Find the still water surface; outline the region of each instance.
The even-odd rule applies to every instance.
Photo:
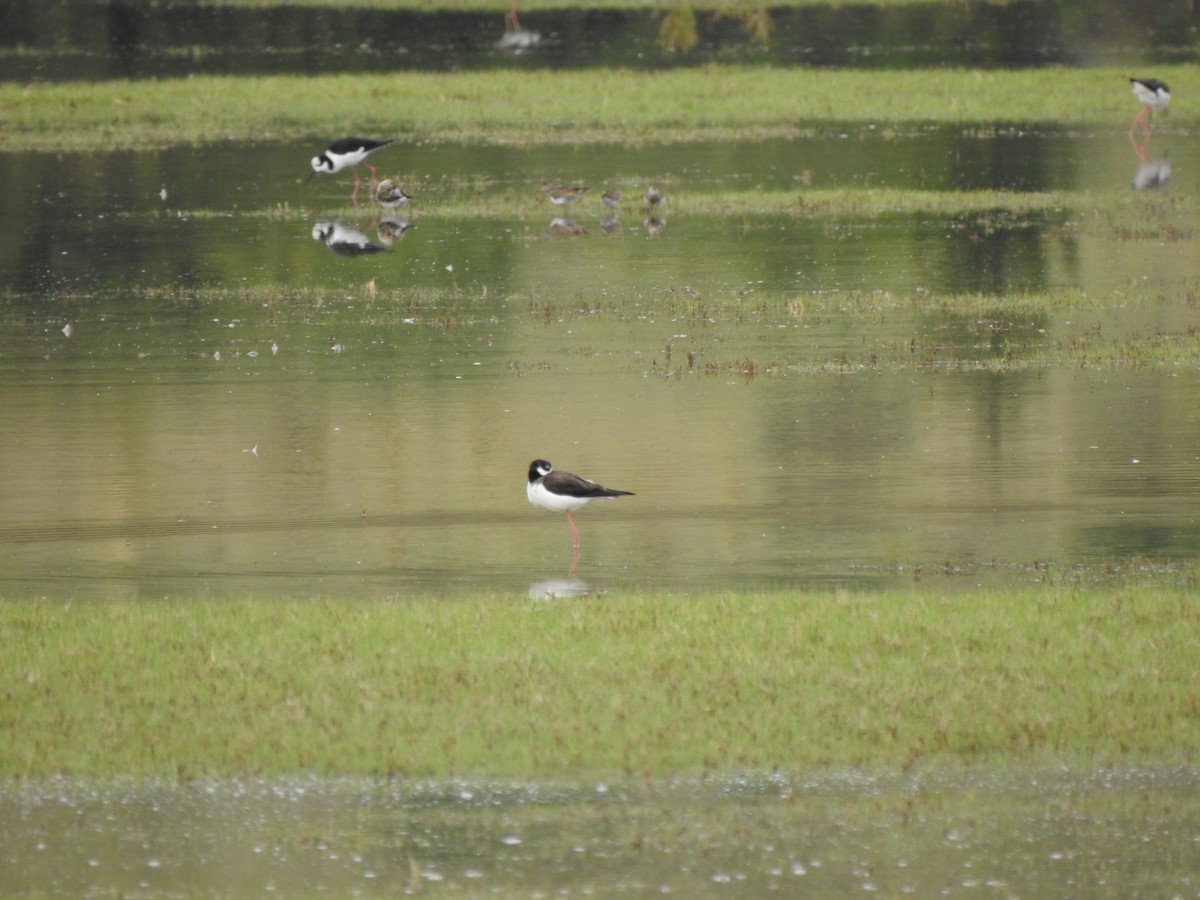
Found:
[[[0,574],[7,592],[113,596],[325,594],[514,590],[800,584],[878,585],[933,577],[951,587],[1178,567],[1195,557],[1200,490],[1200,374],[1193,364],[1045,366],[1039,359],[1072,343],[1154,335],[1186,345],[1197,326],[1196,146],[1178,135],[1155,135],[1155,155],[1169,155],[1174,176],[1161,192],[1134,193],[1129,180],[1140,163],[1123,134],[1035,133],[1013,127],[982,135],[930,128],[903,135],[832,131],[797,142],[529,151],[394,145],[376,158],[384,173],[403,174],[415,200],[396,215],[411,227],[390,244],[381,237],[378,206],[350,207],[347,178],[304,183],[309,148],[247,146],[49,158],[27,153],[0,156],[3,221],[0,380],[4,465],[0,477]],[[1083,223],[1071,208],[1012,214],[796,214],[808,187],[1089,192],[1130,198],[1126,220]],[[525,503],[524,471],[537,456],[637,495],[581,512],[584,552],[574,568],[565,521]],[[563,239],[547,232],[556,215],[537,188],[543,178],[585,181],[594,191],[568,213],[588,233]],[[717,191],[776,191],[787,203],[779,212],[727,215],[704,204]],[[362,232],[381,252],[347,257],[313,236],[323,220]],[[1023,294],[1059,290],[1117,299],[1052,309],[1019,302]],[[668,190],[657,234],[637,198],[652,181]],[[626,192],[617,211],[607,214],[594,196],[610,184]],[[950,297],[983,295],[984,311],[957,311]]]

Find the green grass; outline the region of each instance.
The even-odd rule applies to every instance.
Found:
[[[0,668],[0,777],[147,775],[181,777],[300,771],[409,776],[577,777],[590,774],[649,775],[843,766],[904,767],[925,760],[1101,763],[1189,758],[1200,745],[1200,705],[1194,685],[1200,650],[1200,604],[1195,593],[1156,585],[1084,591],[1058,586],[947,597],[919,590],[882,593],[620,594],[559,603],[480,595],[461,599],[117,602],[7,601],[0,606],[0,630],[7,638]]]
[[[508,70],[463,73],[244,78],[208,76],[180,79],[49,84],[0,83],[0,150],[97,150],[120,146],[148,148],[239,140],[296,140],[341,133],[382,134],[410,140],[483,142],[514,145],[801,137],[823,124],[860,122],[898,128],[917,123],[948,123],[989,128],[997,121],[1124,129],[1136,109],[1123,68],[998,71],[922,70],[881,74],[868,71],[708,66],[660,72],[605,70],[527,72]],[[1155,69],[1181,97],[1200,94],[1200,68],[1180,65]],[[1186,130],[1197,127],[1197,115],[1179,103],[1161,127]],[[1058,89],[1045,91],[1047,80]]]

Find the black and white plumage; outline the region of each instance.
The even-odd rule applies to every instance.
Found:
[[[1132,187],[1136,190],[1148,190],[1162,188],[1170,180],[1172,172],[1170,161],[1166,156],[1153,159],[1145,158],[1136,172],[1132,182]]]
[[[326,150],[314,157],[311,162],[314,173],[334,174],[346,168],[365,164],[373,173],[375,169],[365,162],[370,154],[390,144],[392,140],[376,140],[351,137],[336,141],[328,146]]]
[[[311,163],[313,174],[335,174],[347,168],[352,168],[356,180],[352,199],[356,201],[360,183],[358,165],[365,165],[371,173],[371,179],[374,184],[377,173],[375,168],[366,162],[367,156],[390,144],[392,140],[378,140],[349,137],[336,141],[328,146],[323,152],[312,158]]]
[[[1156,110],[1164,109],[1170,103],[1170,90],[1166,83],[1157,79],[1148,79],[1130,78],[1131,88],[1133,93],[1142,104]]]
[[[606,488],[595,482],[572,473],[556,471],[550,462],[543,459],[536,459],[530,463],[528,472],[527,497],[530,503],[554,512],[565,512],[573,537],[573,547],[580,547],[580,536],[572,514],[591,501],[601,499],[612,499],[622,496],[632,496],[633,492]]]
[[[1160,111],[1165,109],[1169,104],[1171,97],[1169,88],[1165,82],[1151,78],[1130,78],[1132,92],[1142,105],[1141,109],[1131,125],[1131,133],[1140,126],[1148,130],[1148,121],[1151,110]]]
[[[359,229],[333,221],[319,221],[312,226],[312,239],[323,243],[334,252],[340,255],[350,257],[377,253],[387,249],[382,245],[374,243]]]

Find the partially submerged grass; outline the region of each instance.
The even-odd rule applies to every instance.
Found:
[[[1043,230],[1051,226],[1125,241],[1146,240],[1169,242],[1194,240],[1200,232],[1192,195],[1184,193],[1093,192],[1081,191],[948,190],[875,187],[820,188],[797,185],[794,190],[702,191],[683,184],[670,190],[668,207],[659,213],[669,222],[674,216],[783,216],[795,219],[853,223],[899,216],[951,217],[980,236],[1029,228]],[[441,187],[435,195],[413,188],[417,199],[403,211],[405,219],[527,219],[531,235],[540,234],[549,216],[559,215],[540,192],[526,185]],[[285,204],[236,212],[237,216],[284,221],[306,221],[314,215],[311,209]],[[636,195],[616,210],[626,222],[638,222],[646,213]],[[321,217],[359,218],[363,211],[349,205],[321,209]],[[229,218],[235,215],[228,210],[198,208],[185,210],[191,219]],[[580,217],[596,210],[582,207]],[[1132,219],[1140,223],[1135,229],[1128,224]],[[401,181],[416,182],[416,175]]]
[[[1060,588],[1021,589],[948,597],[930,593],[618,594],[564,603],[476,595],[462,599],[114,602],[7,601],[0,606],[0,628],[7,637],[0,672],[5,687],[0,745],[0,776],[218,775],[291,772],[518,777],[605,774],[654,775],[830,766],[905,767],[924,760],[1106,763],[1188,759],[1200,742],[1194,662],[1200,657],[1200,605],[1192,592],[1152,585],[1089,592]]]
[[[238,140],[295,140],[355,133],[439,142],[458,141],[519,145],[609,142],[659,142],[804,136],[817,123],[951,123],[989,128],[1000,122],[1125,128],[1136,109],[1124,69],[949,70],[871,71],[708,66],[650,73],[626,70],[540,71],[493,70],[478,72],[256,77],[199,76],[185,79],[47,84],[0,84],[0,150],[94,150],[115,147],[148,148]],[[1194,66],[1157,66],[1156,71],[1181,96],[1200,94],[1200,74]],[[1162,127],[1193,129],[1197,124],[1196,113],[1173,109]]]

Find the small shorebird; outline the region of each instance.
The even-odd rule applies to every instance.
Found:
[[[558,206],[564,206],[568,205],[583,194],[589,191],[588,187],[581,186],[549,185],[544,184],[542,189],[553,203]]]
[[[1143,105],[1131,124],[1130,133],[1134,133],[1140,126],[1149,133],[1149,117],[1152,110],[1160,111],[1166,108],[1170,101],[1170,91],[1166,83],[1156,79],[1130,78],[1132,92]]]
[[[573,537],[573,547],[578,549],[580,545],[580,534],[571,513],[595,499],[611,499],[621,496],[633,495],[632,492],[606,488],[585,478],[566,472],[554,471],[551,463],[543,459],[536,459],[529,465],[527,491],[528,502],[554,512],[565,512]]]
[[[309,180],[317,173],[335,174],[346,168],[353,168],[355,183],[352,199],[356,204],[360,181],[358,166],[363,164],[371,171],[371,181],[374,185],[377,173],[375,168],[366,162],[367,157],[372,153],[392,143],[391,139],[382,141],[352,137],[337,140],[328,146],[322,153],[314,157],[311,161],[313,172]]]
[[[661,189],[654,186],[647,188],[643,195],[643,203],[647,208],[652,209],[660,205],[665,199],[665,195]]]
[[[620,192],[615,189],[608,189],[603,192],[601,196],[601,201],[603,206],[608,209],[614,209],[619,205],[621,196]]]
[[[381,206],[392,209],[404,206],[412,199],[395,179],[388,178],[379,182],[376,191],[376,199]]]

